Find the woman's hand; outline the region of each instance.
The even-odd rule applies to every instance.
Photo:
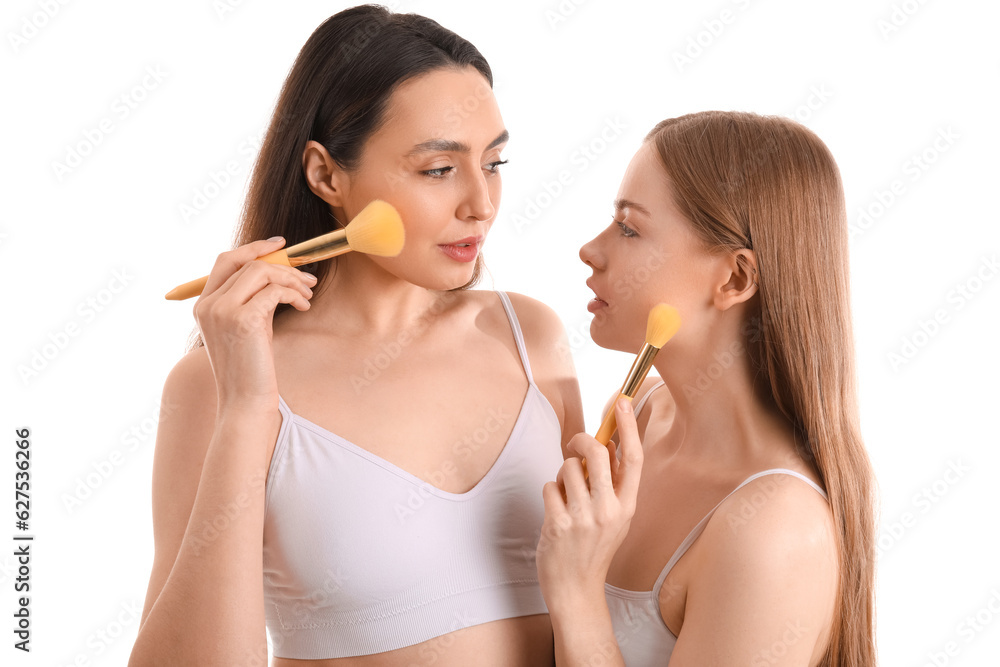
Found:
[[[543,488],[545,516],[536,557],[540,585],[551,614],[572,608],[582,600],[603,600],[604,583],[613,557],[626,535],[634,512],[643,458],[643,452],[631,403],[620,397],[615,405],[622,455],[621,462],[609,454],[609,449],[585,433],[578,434],[566,446],[571,456],[564,461],[555,481],[546,483]],[[584,477],[582,460],[586,460],[589,482]]]
[[[278,303],[289,303],[299,310],[307,310],[316,278],[293,267],[254,260],[283,246],[284,238],[271,239],[249,243],[219,255],[204,290],[194,307],[194,315],[206,346],[218,390],[218,412],[238,406],[245,409],[270,408],[277,404],[278,394],[272,346],[272,319]]]

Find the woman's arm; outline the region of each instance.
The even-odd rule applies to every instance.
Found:
[[[280,413],[230,414],[216,420],[215,386],[205,347],[192,351],[175,366],[165,382],[161,411],[170,413],[160,422],[156,440],[153,473],[153,519],[155,554],[140,630],[128,665],[227,664],[267,664],[262,575],[263,489],[268,462],[265,455],[269,444],[275,441],[280,423]]]
[[[271,452],[281,424],[272,345],[272,319],[277,303],[290,303],[300,310],[308,310],[314,279],[294,268],[253,260],[281,246],[282,238],[250,243],[220,255],[194,311],[206,347],[190,352],[170,374],[165,385],[162,405],[170,411],[158,428],[154,463],[153,498],[155,557],[144,611],[129,667],[153,665],[232,665],[267,664],[264,613],[262,547],[265,485]]]
[[[698,552],[688,589],[683,622],[669,665],[675,667],[758,665],[807,667],[823,650],[834,610],[838,573],[836,543],[832,515],[823,498],[800,480],[783,474],[757,479],[731,496],[717,511],[699,540]]]

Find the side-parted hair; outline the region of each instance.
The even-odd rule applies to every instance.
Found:
[[[327,204],[310,190],[301,166],[307,140],[321,142],[337,165],[348,171],[358,168],[365,143],[382,126],[391,94],[405,81],[437,69],[475,67],[492,87],[493,78],[490,66],[474,45],[431,19],[415,14],[398,14],[378,5],[362,5],[341,11],[320,24],[302,47],[283,85],[250,178],[248,193],[232,247],[278,235],[286,238],[285,248],[345,225],[348,221],[335,221]],[[297,267],[316,275],[318,286],[336,266],[336,258]],[[482,274],[482,258],[478,257],[471,280],[459,290],[474,286]],[[196,328],[189,340],[188,350],[204,344]],[[289,304],[278,304],[274,315],[293,307]]]
[[[829,497],[837,535],[839,571],[837,606],[828,650],[820,664],[824,667],[872,667],[876,662],[874,639],[875,516],[875,479],[860,431],[849,285],[848,226],[840,172],[828,148],[813,132],[790,119],[739,112],[706,111],[663,120],[650,131],[645,140],[652,143],[667,174],[674,201],[711,251],[727,252],[750,248],[756,255],[759,311],[750,315],[752,322],[745,342],[761,395],[773,401],[795,428],[800,454],[816,464]]]

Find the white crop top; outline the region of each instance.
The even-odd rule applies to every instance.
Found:
[[[368,655],[410,646],[465,627],[507,618],[548,613],[538,585],[535,552],[544,515],[541,487],[555,477],[562,463],[560,426],[556,413],[533,381],[520,326],[506,293],[498,292],[511,325],[529,386],[509,439],[491,469],[468,493],[445,492],[355,444],[293,413],[279,398],[282,423],[267,477],[263,541],[264,587],[267,626],[276,658],[315,659]]]
[[[662,667],[668,664],[677,638],[668,628],[660,612],[659,599],[660,591],[669,572],[701,534],[718,507],[731,495],[750,482],[762,476],[777,474],[787,474],[803,480],[827,499],[827,493],[811,480],[795,471],[779,468],[758,472],[743,481],[721,501],[694,527],[667,562],[650,591],[631,591],[605,583],[605,592],[616,639],[626,667]],[[662,381],[652,387],[635,406],[634,412],[637,416],[652,391],[663,385]]]

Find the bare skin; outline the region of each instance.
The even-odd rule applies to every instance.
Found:
[[[157,435],[153,493],[156,552],[139,635],[129,664],[263,665],[266,659],[261,541],[264,513],[264,484],[280,425],[279,394],[296,414],[341,436],[446,491],[461,493],[473,487],[497,460],[514,424],[505,424],[442,480],[436,473],[455,461],[451,445],[483,424],[492,407],[517,417],[528,387],[507,318],[495,293],[475,291],[448,292],[470,280],[472,264],[452,259],[438,247],[469,236],[485,236],[495,218],[501,188],[495,165],[507,137],[492,94],[478,72],[454,69],[434,71],[400,85],[390,102],[390,122],[367,141],[359,171],[343,172],[314,141],[303,154],[303,170],[312,191],[325,200],[338,220],[350,220],[371,198],[385,198],[399,210],[408,233],[405,250],[395,259],[346,254],[322,287],[299,270],[251,260],[281,246],[281,242],[258,241],[221,255],[195,311],[206,345],[185,355],[166,380],[163,399],[180,417],[162,425]],[[323,660],[274,659],[273,667],[304,664],[348,666],[433,664],[448,667],[488,661],[497,665],[551,665],[553,657],[551,626],[547,615],[534,615],[471,626],[417,645],[375,655]],[[510,295],[524,333],[535,382],[553,407],[564,434],[582,430],[580,396],[561,322],[551,310],[526,296]],[[403,331],[412,334],[399,356],[364,386],[365,363]],[[236,499],[242,510],[209,540],[202,529],[218,516],[218,507]],[[455,143],[412,154],[414,146],[442,137]],[[278,302],[295,307],[273,317]],[[481,101],[472,111],[466,102],[470,97]],[[463,107],[465,115],[448,114]]]
[[[789,468],[819,483],[816,468],[797,454],[792,429],[783,416],[754,389],[751,365],[740,344],[750,302],[758,290],[752,276],[757,264],[752,249],[733,254],[707,252],[670,199],[666,178],[651,146],[645,144],[633,159],[622,182],[612,225],[581,249],[581,259],[595,271],[588,283],[600,301],[590,333],[599,345],[624,351],[639,350],[649,309],[661,300],[677,306],[684,320],[679,331],[657,356],[655,368],[667,385],[654,391],[636,420],[629,409],[617,412],[623,462],[611,461],[604,448],[586,433],[574,437],[567,447],[570,454],[555,481],[545,486],[546,521],[538,554],[539,574],[554,627],[557,665],[587,665],[599,654],[608,665],[623,664],[605,598],[604,582],[629,590],[649,592],[672,554],[702,517],[751,474],[771,468]],[[826,648],[834,611],[838,570],[832,514],[825,500],[805,483],[790,476],[777,475],[756,479],[725,500],[689,551],[678,561],[660,592],[659,612],[677,641],[668,663],[673,667],[704,665],[818,665]],[[707,385],[695,386],[693,380],[728,352],[728,363]],[[580,459],[586,459],[592,483],[583,481]],[[658,380],[646,379],[640,397]],[[636,282],[635,275],[653,276]]]

